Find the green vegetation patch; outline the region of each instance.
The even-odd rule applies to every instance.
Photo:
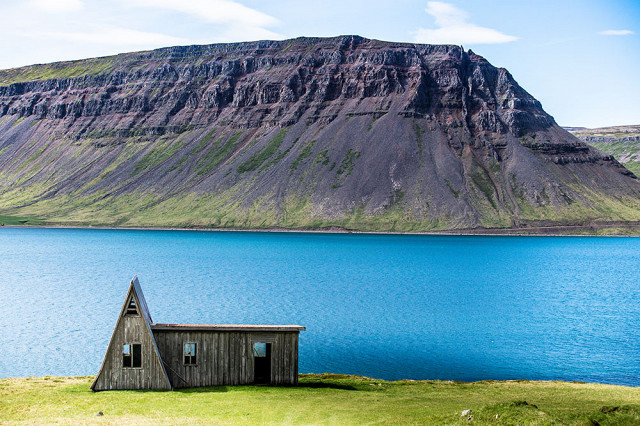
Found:
[[[628,162],[623,164],[625,168],[626,168],[633,173],[638,177],[640,177],[640,161],[635,161],[633,162]]]
[[[160,392],[152,391],[112,391],[93,393],[88,389],[94,377],[71,377],[13,378],[0,380],[0,424],[30,423],[84,424],[96,422],[114,424],[431,424],[472,424],[541,425],[545,424],[588,425],[638,424],[640,420],[640,388],[582,383],[515,381],[488,381],[468,383],[445,381],[386,381],[357,376],[324,374],[320,375],[301,375],[299,385],[288,387],[256,386],[221,386]]]
[[[355,160],[360,157],[360,152],[349,149],[345,155],[336,173],[338,175],[343,175],[346,179],[351,173],[355,164]]]
[[[82,192],[96,185],[102,181],[110,174],[128,161],[132,157],[142,148],[141,144],[131,143],[125,145],[118,155],[111,161],[109,165],[104,168],[101,173],[81,188],[79,192]]]
[[[18,68],[4,70],[0,70],[0,85],[7,85],[20,82],[39,80],[61,79],[72,78],[88,75],[99,75],[108,73],[114,70],[119,60],[119,56],[111,56],[109,57],[95,58],[76,61],[59,62],[47,64],[34,65]]]
[[[612,155],[616,158],[623,155],[634,154],[640,153],[640,143],[636,141],[618,140],[613,141],[601,142],[597,142],[589,141],[588,143],[593,146],[607,153]]]
[[[170,172],[176,169],[181,168],[184,163],[192,156],[202,151],[209,143],[213,137],[216,130],[215,128],[212,128],[198,143],[188,154],[181,157],[176,164],[173,165],[168,171]]]
[[[325,166],[329,164],[330,160],[328,156],[328,150],[324,150],[320,152],[319,152],[314,159],[314,164],[321,164]]]
[[[260,171],[264,170],[277,163],[288,154],[291,150],[297,143],[299,139],[300,138],[296,138],[294,141],[286,150],[282,151],[278,150],[276,155],[269,161],[263,165],[260,169]]]
[[[231,137],[220,147],[219,146],[223,138],[219,138],[215,143],[213,148],[208,151],[204,158],[199,161],[196,167],[197,173],[199,176],[207,174],[213,170],[218,164],[227,158],[230,154],[234,152],[238,144],[238,142],[242,134],[242,131],[238,131]]]
[[[170,157],[183,147],[186,143],[179,141],[172,143],[164,143],[158,140],[155,145],[148,153],[144,155],[142,159],[136,163],[131,175],[133,176],[145,170],[152,169]]]
[[[447,178],[445,181],[449,189],[453,194],[455,198],[459,198],[460,192],[459,190],[457,191],[454,189],[451,183]]]
[[[290,170],[293,171],[297,169],[301,163],[311,156],[313,148],[317,140],[313,140],[304,145],[304,146],[300,153],[293,162],[290,166]]]
[[[47,147],[47,145],[43,145],[33,154],[26,160],[22,163],[21,163],[17,169],[18,171],[22,170],[28,166],[36,160],[43,154]]]
[[[198,143],[191,152],[191,154],[193,154],[202,151],[209,143],[213,138],[214,134],[216,130],[215,128],[212,128]]]
[[[19,124],[25,120],[25,117],[21,117],[17,119],[11,124],[11,127],[13,127]]]
[[[45,222],[42,219],[25,217],[8,216],[0,215],[0,226],[5,225],[10,225],[14,226],[19,225],[41,225]]]
[[[635,141],[617,140],[616,141],[598,142],[589,141],[589,144],[608,154],[612,155],[626,168],[637,176],[640,176],[640,142]]]
[[[285,127],[280,130],[269,142],[265,147],[253,155],[247,160],[238,166],[237,173],[242,173],[256,170],[267,160],[275,154],[283,141],[289,128]]]
[[[481,191],[494,209],[499,210],[494,199],[494,187],[492,182],[487,173],[481,168],[477,166],[474,172],[470,176],[472,180],[475,184]]]
[[[351,173],[355,164],[355,160],[360,157],[360,152],[349,149],[346,153],[336,172],[336,177],[338,181],[331,186],[335,189],[341,187],[346,179]],[[334,169],[335,163],[330,167],[330,170]]]

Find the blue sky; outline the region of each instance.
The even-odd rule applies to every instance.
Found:
[[[449,0],[445,1],[403,0],[393,2],[368,0],[103,0],[3,0],[0,5],[0,69],[36,63],[85,58],[173,45],[288,38],[302,36],[333,36],[343,34],[356,34],[371,38],[395,41],[462,44],[487,58],[492,64],[509,69],[520,84],[538,99],[559,124],[590,127],[640,123],[640,2],[636,0],[539,0],[535,1],[499,0]]]

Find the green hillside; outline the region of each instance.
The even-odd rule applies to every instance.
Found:
[[[612,155],[629,170],[633,172],[636,176],[640,176],[640,125],[634,125],[632,126],[618,126],[590,129],[576,128],[569,131],[577,137],[602,151]]]

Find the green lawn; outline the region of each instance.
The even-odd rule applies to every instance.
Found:
[[[404,381],[390,382],[354,376],[325,375],[302,375],[298,387],[239,386],[202,388],[167,392],[139,391],[116,391],[93,393],[88,389],[93,377],[70,377],[16,378],[0,380],[0,423],[45,423],[170,424],[243,424],[248,423],[357,424],[370,423],[451,424],[471,423],[482,424],[640,424],[640,388],[581,383],[516,381],[462,383],[435,381]],[[460,416],[464,409],[471,409],[472,418]]]

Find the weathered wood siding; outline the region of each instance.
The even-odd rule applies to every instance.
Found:
[[[253,344],[258,342],[271,343],[271,384],[297,385],[298,371],[298,332],[271,332],[193,331],[153,330],[161,357],[165,361],[166,371],[173,387],[190,387],[250,384],[254,382],[254,367]],[[184,365],[183,356],[183,343],[197,343],[197,365]]]
[[[134,316],[125,314],[126,306],[123,306],[106,353],[101,370],[92,386],[93,391],[124,389],[147,389],[170,390],[171,387],[164,369],[149,325],[144,312],[140,315]],[[123,368],[123,344],[141,344],[141,368]],[[139,311],[143,309],[139,299],[135,293],[132,285],[125,300],[125,305],[131,295],[134,296]]]

